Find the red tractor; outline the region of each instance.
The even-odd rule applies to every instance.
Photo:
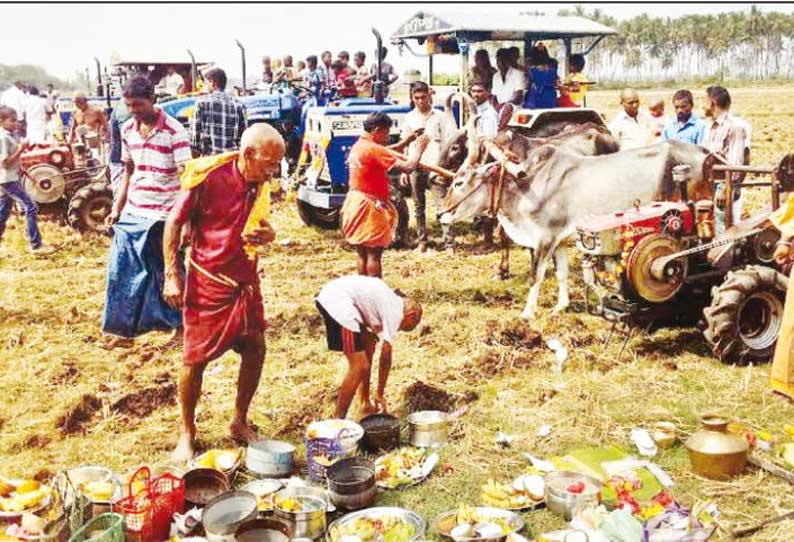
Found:
[[[744,362],[769,359],[773,353],[782,321],[788,278],[774,262],[773,255],[780,234],[768,220],[771,211],[779,207],[780,193],[794,191],[794,155],[788,155],[777,168],[762,168],[715,166],[714,173],[726,172],[725,178],[731,179],[736,172],[771,175],[771,182],[726,182],[726,193],[729,199],[737,187],[770,187],[772,194],[772,206],[749,219],[732,226],[731,216],[726,216],[726,231],[715,237],[713,201],[707,200],[693,202],[688,200],[685,189],[689,174],[685,166],[675,166],[672,177],[681,190],[681,200],[660,202],[594,218],[578,228],[577,247],[583,255],[583,270],[589,311],[632,328],[650,329],[674,325],[701,325],[706,341],[720,360]]]
[[[83,143],[74,144],[38,145],[23,153],[20,161],[22,170],[24,187],[30,196],[45,210],[54,210],[64,214],[69,225],[82,232],[95,231],[105,231],[104,222],[111,210],[113,197],[107,174],[107,167],[91,155],[89,150]]]

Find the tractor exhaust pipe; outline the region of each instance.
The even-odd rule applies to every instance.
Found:
[[[101,66],[100,62],[98,58],[94,57],[97,73],[97,78],[96,95],[100,97],[104,97],[104,90],[102,80]]]
[[[241,52],[242,72],[242,92],[244,96],[246,93],[246,58],[245,49],[239,40],[236,40],[236,43],[239,48]]]
[[[381,78],[382,56],[382,39],[378,30],[373,27],[371,30],[375,36],[377,45],[376,64],[376,79],[373,86],[373,93],[376,104],[383,104],[384,100],[384,92],[383,88],[384,84]]]
[[[190,49],[187,49],[187,52],[191,59],[191,87],[190,92],[194,91],[196,88],[197,79],[198,75],[196,63],[194,55]]]

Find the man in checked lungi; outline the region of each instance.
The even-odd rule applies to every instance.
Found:
[[[182,420],[180,438],[171,458],[175,461],[185,461],[193,456],[196,431],[195,410],[201,392],[203,373],[208,363],[233,348],[241,357],[234,417],[230,427],[231,436],[237,441],[247,443],[257,439],[257,433],[247,419],[249,406],[258,386],[266,351],[264,333],[266,324],[257,268],[257,256],[250,248],[271,243],[276,235],[266,220],[261,220],[251,229],[247,223],[254,207],[259,207],[261,200],[257,195],[278,171],[285,151],[284,141],[274,128],[265,124],[256,124],[243,131],[239,151],[195,159],[188,163],[181,180],[183,189],[166,223],[164,238],[165,277],[164,298],[173,307],[183,307],[184,349],[179,392]],[[185,282],[181,275],[178,254],[182,230],[189,225],[190,246]]]

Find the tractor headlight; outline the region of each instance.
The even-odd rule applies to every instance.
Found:
[[[50,164],[57,166],[62,166],[65,161],[65,157],[62,152],[55,151],[50,154]]]

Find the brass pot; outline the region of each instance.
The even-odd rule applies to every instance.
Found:
[[[701,418],[702,429],[691,436],[685,443],[688,450],[693,470],[698,474],[711,479],[722,480],[730,478],[739,474],[745,469],[748,459],[749,445],[745,439],[727,431],[728,421],[718,415],[706,415]]]

